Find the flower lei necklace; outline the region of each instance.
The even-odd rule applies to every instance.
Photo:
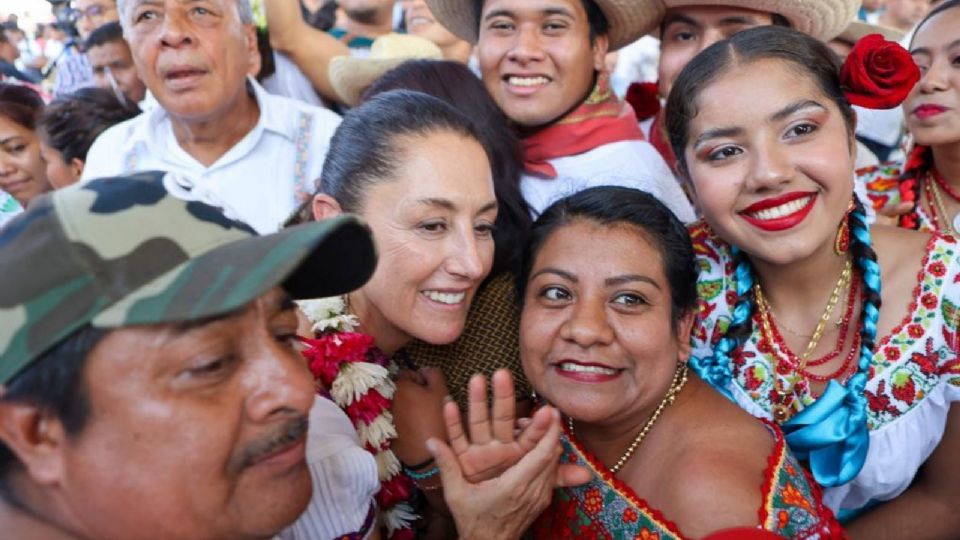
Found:
[[[381,486],[375,498],[380,511],[380,525],[386,529],[386,538],[398,540],[414,539],[411,524],[417,517],[408,501],[412,493],[412,481],[401,472],[401,464],[391,449],[391,442],[397,435],[390,409],[395,389],[392,374],[396,369],[392,362],[375,346],[372,336],[353,331],[360,325],[357,316],[348,314],[345,296],[298,301],[299,307],[311,322],[315,339],[301,338],[306,347],[302,354],[308,360],[310,370],[319,384],[329,392],[330,397],[347,415],[357,431],[360,442],[376,459]]]

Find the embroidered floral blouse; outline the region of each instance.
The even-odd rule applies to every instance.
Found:
[[[885,208],[891,208],[897,206],[902,200],[900,177],[903,171],[901,162],[888,162],[876,166],[872,166],[857,170],[857,183],[865,186],[866,191],[875,212],[882,213]],[[917,229],[923,231],[933,231],[937,230],[932,218],[922,204],[916,207],[916,215]],[[925,169],[930,165],[919,155],[916,159],[918,164]],[[926,182],[925,175],[920,174],[921,181]]]
[[[869,406],[868,421],[870,444],[865,464],[856,478],[847,484],[825,490],[824,502],[842,515],[871,503],[893,499],[908,488],[919,468],[935,449],[943,435],[951,403],[960,400],[960,361],[957,356],[957,307],[960,302],[960,266],[957,240],[934,234],[929,241],[910,305],[899,325],[887,335],[879,336],[865,391]],[[700,224],[690,228],[701,273],[698,281],[702,324],[695,330],[693,355],[708,355],[729,324],[736,286],[729,246],[714,236],[707,226]],[[752,334],[734,356],[733,377],[729,389],[736,400],[745,410],[760,418],[772,418],[775,373],[773,357],[760,340],[760,329],[755,317]],[[799,407],[804,407],[816,400],[809,391],[801,391]]]
[[[593,474],[592,481],[580,486],[557,489],[550,505],[534,524],[532,530],[533,538],[545,540],[558,538],[671,540],[686,538],[674,523],[640,497],[565,432],[562,440],[564,449],[561,462],[586,466]],[[779,428],[766,422],[776,442],[768,461],[761,486],[762,504],[758,511],[758,527],[788,538],[805,540],[843,538],[843,533],[830,511],[823,506],[819,489],[810,479],[787,448]]]

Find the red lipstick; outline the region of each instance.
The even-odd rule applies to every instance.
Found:
[[[765,231],[774,232],[789,229],[801,223],[811,211],[817,198],[817,192],[792,192],[782,196],[762,200],[747,207],[739,212],[740,216],[751,225]],[[764,219],[756,215],[764,210],[772,209],[795,201],[808,199],[802,207],[786,215]]]
[[[947,107],[931,104],[923,104],[918,106],[913,110],[913,114],[918,118],[922,120],[936,116],[948,110]]]

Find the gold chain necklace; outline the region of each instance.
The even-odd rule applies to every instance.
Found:
[[[779,379],[775,378],[774,383],[774,388],[779,397],[780,403],[774,405],[773,417],[778,423],[782,423],[789,419],[789,410],[786,404],[787,398],[793,391],[800,379],[800,375],[804,370],[809,359],[823,335],[827,324],[830,320],[842,293],[849,284],[852,273],[852,260],[847,258],[840,276],[829,298],[828,302],[800,359],[796,371],[797,375],[790,382],[787,386],[780,385]],[[759,281],[753,285],[763,331],[768,336],[773,336],[770,320],[772,313],[760,286]],[[779,363],[779,354],[775,360]]]
[[[931,193],[932,192],[937,211],[941,217],[940,227],[945,232],[952,235],[956,235],[957,232],[953,226],[953,220],[950,218],[940,192],[940,188],[934,180],[930,177],[928,172],[928,178],[925,179],[929,184]]]
[[[673,403],[675,399],[688,380],[688,368],[686,363],[678,363],[671,385],[666,394],[627,449],[621,456],[610,470],[615,475],[632,456],[636,451],[662,413],[665,408]],[[568,427],[571,437],[575,437],[573,418],[568,416]]]

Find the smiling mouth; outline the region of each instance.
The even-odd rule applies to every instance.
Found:
[[[622,370],[596,365],[588,365],[572,362],[562,362],[557,365],[558,370],[576,373],[581,373],[603,375],[612,376],[616,375]]]
[[[813,199],[813,194],[809,196],[791,201],[780,205],[751,212],[744,212],[745,215],[757,220],[766,221],[784,218],[792,215],[804,209]]]
[[[531,88],[546,85],[551,81],[547,77],[541,76],[508,76],[504,78],[508,85],[526,88]]]
[[[457,305],[461,303],[465,300],[466,292],[448,293],[428,290],[426,291],[421,291],[421,294],[428,299],[435,302],[447,305]]]

